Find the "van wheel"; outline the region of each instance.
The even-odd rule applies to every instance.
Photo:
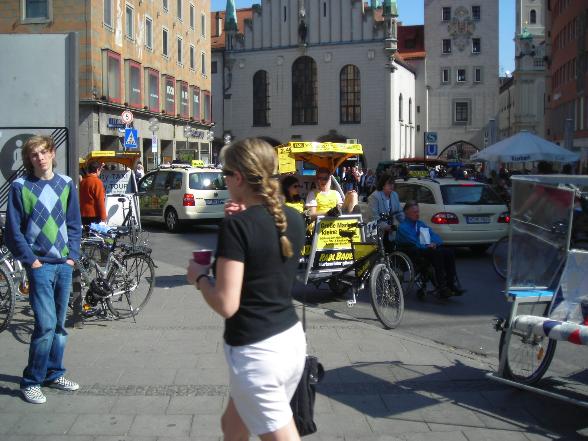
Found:
[[[181,223],[180,222],[176,211],[172,208],[168,208],[165,214],[165,224],[167,228],[168,231],[174,233],[179,231],[181,227]]]

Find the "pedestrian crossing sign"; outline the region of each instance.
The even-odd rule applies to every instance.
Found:
[[[134,149],[138,148],[138,133],[137,129],[130,128],[126,128],[125,130],[124,143],[124,147],[128,149]]]

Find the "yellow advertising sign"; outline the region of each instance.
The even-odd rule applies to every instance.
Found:
[[[282,147],[278,147],[278,169],[280,173],[292,173],[296,172],[296,162],[294,158],[291,154],[291,147],[287,145]]]
[[[87,156],[87,158],[104,157],[115,157],[117,152],[113,151],[101,150],[99,151],[91,151]]]
[[[361,242],[361,232],[357,225],[357,219],[322,219],[319,226],[317,243],[317,250],[328,249],[341,249],[345,248],[349,249],[351,242]],[[341,236],[340,232],[347,232],[352,230],[355,234],[350,238]]]
[[[377,250],[377,245],[373,243],[353,243],[353,257],[356,262],[363,257],[368,255],[372,253]],[[356,276],[361,277],[366,271],[369,267],[370,263],[370,259],[366,259],[363,264],[356,268]]]
[[[322,143],[318,142],[291,142],[287,145],[291,146],[291,151],[293,154],[306,153],[335,153],[356,155],[357,154],[363,154],[362,144],[356,144],[336,143],[326,142]]]
[[[191,162],[191,166],[194,167],[204,167],[204,165],[205,165],[203,160],[192,160]]]

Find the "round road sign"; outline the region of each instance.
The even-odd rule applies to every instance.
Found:
[[[123,123],[127,124],[127,125],[132,123],[134,119],[133,113],[131,111],[127,110],[126,110],[122,112],[121,117]]]

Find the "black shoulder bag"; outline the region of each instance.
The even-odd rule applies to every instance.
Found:
[[[290,403],[293,414],[294,421],[300,436],[304,436],[312,434],[317,431],[317,427],[314,421],[314,410],[316,391],[316,384],[320,382],[324,375],[324,369],[316,356],[306,355],[304,370],[300,381]],[[306,333],[306,322],[305,305],[303,302],[303,328]]]

